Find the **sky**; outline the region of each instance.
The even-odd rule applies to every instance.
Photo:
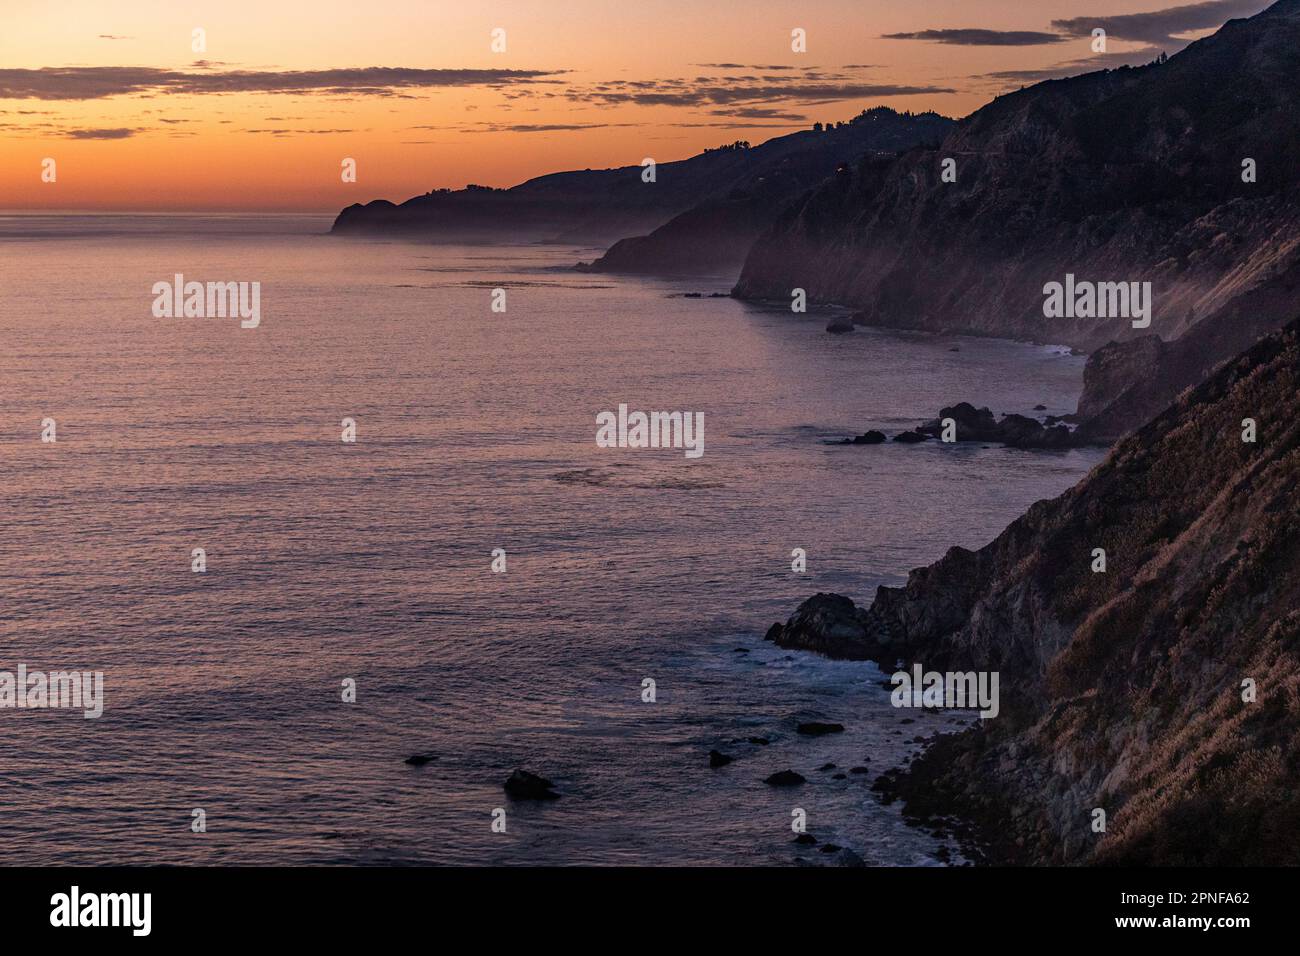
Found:
[[[508,186],[548,172],[669,161],[739,138],[756,142],[880,105],[963,117],[1004,92],[1051,77],[1147,61],[1269,6],[1269,0],[1209,0],[1184,5],[1157,0],[580,0],[116,0],[0,0],[0,210],[335,211],[350,203],[386,198],[398,201],[439,187]],[[1107,29],[1106,52],[1092,51],[1094,28]],[[355,161],[355,182],[343,182],[343,161]],[[804,31],[805,50],[795,51],[794,30]]]

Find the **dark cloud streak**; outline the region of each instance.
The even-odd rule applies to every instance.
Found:
[[[138,130],[127,128],[108,128],[106,129],[73,129],[65,131],[64,135],[71,139],[90,140],[115,140],[124,139],[134,136]]]
[[[885,34],[882,39],[917,40],[964,46],[1031,46],[1065,42],[1069,38],[1060,34],[1034,31],[1001,31],[982,29],[930,29],[916,32]]]
[[[720,83],[698,85],[680,82],[674,84],[667,82],[657,84],[651,89],[644,88],[638,83],[609,83],[598,89],[574,92],[574,98],[594,101],[608,105],[625,103],[646,106],[721,106],[740,104],[829,102],[867,98],[956,92],[949,87],[851,83],[841,84],[807,83]]]
[[[1205,0],[1200,2],[1145,13],[1114,15],[1092,15],[1052,21],[1052,28],[1070,37],[1090,37],[1094,28],[1104,29],[1110,38],[1144,43],[1161,48],[1180,48],[1187,42],[1177,39],[1176,35],[1204,29],[1217,28],[1230,19],[1253,16],[1272,5],[1272,0]]]
[[[245,93],[399,95],[398,90],[477,86],[500,86],[538,81],[565,72],[560,70],[432,69],[376,67],[303,71],[265,71],[243,70],[220,72],[189,73],[145,67],[48,67],[39,69],[0,69],[0,99],[83,100],[129,95]]]

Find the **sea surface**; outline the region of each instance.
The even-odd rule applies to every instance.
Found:
[[[825,442],[876,428],[896,433],[963,399],[1004,412],[1073,411],[1084,361],[1062,349],[993,340],[866,331],[830,336],[822,312],[803,315],[706,296],[729,289],[729,277],[680,281],[578,274],[567,267],[600,250],[553,245],[453,246],[332,237],[322,216],[0,216],[0,670],[103,670],[106,708],[98,721],[69,710],[0,709],[0,841],[9,864],[836,864],[853,858],[792,844],[792,812],[805,810],[809,832],[875,865],[939,864],[941,842],[908,826],[869,790],[874,775],[917,751],[914,741],[964,718],[893,709],[876,667],[777,650],[761,634],[816,591],[840,591],[860,602],[956,545],[981,547],[1036,500],[1062,493],[1100,459],[1099,451],[1034,452],[976,445],[833,447]],[[706,453],[596,447],[596,414],[618,408],[704,412]],[[246,330],[233,318],[154,318],[152,286],[179,273],[195,281],[260,281],[261,327]],[[518,767],[552,778],[561,799],[542,803],[511,802],[501,784]],[[801,719],[843,722],[845,733],[810,739],[794,732]],[[770,788],[762,779],[788,767],[809,778],[798,788]],[[191,571],[191,549],[205,548],[207,571]],[[56,420],[57,442],[41,442],[42,419]],[[344,417],[356,420],[357,442],[340,441]],[[794,548],[807,550],[807,572],[790,570]],[[490,569],[495,548],[506,550],[506,573]],[[496,288],[506,289],[506,312],[490,309]],[[711,748],[737,759],[710,770]],[[494,809],[505,809],[506,832],[492,831]]]

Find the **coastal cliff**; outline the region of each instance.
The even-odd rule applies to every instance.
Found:
[[[1081,443],[1108,444],[1142,424],[1175,399],[1180,392],[1203,381],[1221,363],[1233,357],[1279,326],[1278,318],[1294,310],[1300,294],[1300,262],[1292,262],[1267,281],[1236,298],[1177,339],[1167,343],[1153,335],[1120,343],[1112,342],[1088,356],[1077,418],[1081,423],[1074,436]],[[1300,221],[1292,234],[1300,241]]]
[[[937,149],[917,148],[887,163],[864,157],[850,172],[812,191],[783,212],[751,249],[734,292],[739,298],[788,300],[793,288],[805,289],[810,302],[845,304],[860,310],[859,324],[979,334],[1072,345],[1087,350],[1147,334],[1173,341],[1206,316],[1230,315],[1231,303],[1289,269],[1297,260],[1297,197],[1292,172],[1300,162],[1300,111],[1294,79],[1300,69],[1300,0],[1283,0],[1254,18],[1233,21],[1165,61],[1046,82],[1000,97],[960,122]],[[1152,282],[1155,306],[1150,329],[1134,330],[1127,317],[1045,319],[1043,286],[1070,273],[1089,281]],[[944,182],[944,160],[955,161],[955,182]],[[1274,329],[1288,317],[1274,314]]]
[[[852,120],[793,132],[753,146],[742,140],[706,150],[684,160],[658,162],[648,182],[644,165],[567,171],[541,176],[506,189],[471,186],[461,190],[440,189],[396,204],[385,199],[350,206],[338,214],[331,232],[497,240],[527,238],[580,242],[607,242],[631,235],[594,264],[595,271],[708,271],[722,261],[737,269],[751,242],[790,199],[834,173],[838,164],[856,159],[868,150],[898,150],[922,142],[938,142],[954,122],[935,113],[913,114],[878,108],[864,112]],[[684,214],[664,235],[643,235]]]
[[[658,164],[653,183],[644,182],[642,165],[596,170],[575,170],[544,175],[506,189],[470,185],[463,190],[438,189],[396,204],[384,199],[350,206],[340,211],[331,229],[333,233],[394,235],[434,238],[501,240],[534,239],[607,242],[630,233],[649,230],[708,197],[728,189],[750,167],[749,150],[729,147],[709,150],[688,159]]]
[[[681,213],[647,235],[622,239],[586,268],[590,271],[659,274],[737,273],[753,243],[787,205],[828,177],[847,174],[851,165],[867,153],[890,156],[921,144],[937,144],[952,129],[954,121],[934,113],[911,114],[880,107],[865,111],[852,120],[797,134],[798,140],[778,150],[769,147],[783,143],[785,136],[750,150],[751,165],[724,196],[713,196]]]
[[[917,819],[956,814],[975,824],[988,860],[1040,864],[1300,864],[1300,581],[1300,421],[1293,406],[1300,387],[1299,321],[1261,340],[1124,440],[1077,486],[1054,500],[1039,502],[986,547],[974,552],[956,547],[932,566],[913,571],[902,588],[881,587],[867,609],[839,596],[817,595],[767,635],[778,644],[840,657],[877,660],[888,673],[900,663],[938,671],[999,671],[1002,713],[960,734],[942,739],[906,770],[884,776],[878,785]],[[1108,815],[1104,833],[1091,828],[1098,807]],[[1255,442],[1243,441],[1243,420],[1255,421]],[[1094,570],[1096,548],[1105,549],[1105,571]]]

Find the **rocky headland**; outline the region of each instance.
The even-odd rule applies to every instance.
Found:
[[[582,268],[595,271],[702,274],[725,268],[736,274],[751,243],[789,201],[867,151],[892,151],[942,139],[954,122],[933,113],[913,115],[882,108],[866,111],[852,120],[790,133],[753,146],[742,140],[706,150],[688,159],[656,163],[651,180],[644,165],[568,171],[544,175],[506,189],[472,185],[460,190],[440,189],[397,203],[382,199],[343,208],[330,230],[339,234],[372,234],[455,240],[538,240],[603,243],[623,239],[597,261]]]
[[[998,671],[1002,677],[1000,715],[936,743],[916,762],[877,781],[887,799],[901,798],[915,820],[956,815],[968,822],[987,861],[1041,864],[1300,864],[1300,591],[1300,421],[1293,409],[1300,386],[1300,322],[1257,342],[1115,446],[1107,459],[1068,493],[1036,505],[978,552],[955,548],[933,565],[912,571],[903,587],[881,587],[865,609],[840,595],[817,594],[766,636],[781,646],[876,662],[887,672],[916,663],[935,671]],[[1106,812],[1106,831],[1093,831],[1096,809]],[[1254,441],[1245,441],[1247,418],[1255,423]],[[1104,570],[1097,570],[1097,548],[1104,550]]]
[[[733,293],[742,299],[788,301],[793,288],[805,289],[809,302],[852,306],[859,324],[1068,344],[1091,353],[1079,415],[1079,440],[1108,443],[1148,420],[1220,364],[1289,320],[1300,257],[1300,193],[1290,172],[1300,165],[1300,100],[1293,79],[1300,67],[1300,0],[1282,0],[1253,18],[1233,21],[1166,60],[1041,83],[1000,97],[959,122],[938,147],[918,147],[893,158],[866,154],[850,169],[803,195],[784,210],[751,248]],[[1145,329],[1123,316],[1045,317],[1044,286],[1069,274],[1094,282],[1152,283],[1153,316]]]

